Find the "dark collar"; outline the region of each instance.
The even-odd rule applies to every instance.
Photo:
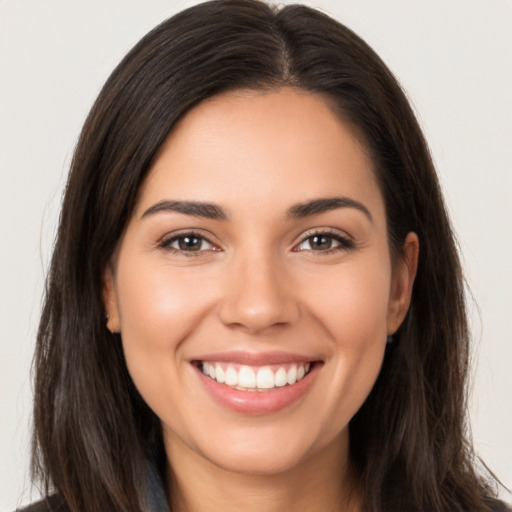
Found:
[[[164,490],[162,478],[158,473],[156,467],[150,464],[148,471],[148,475],[146,483],[147,501],[149,509],[148,512],[170,512],[170,510],[166,495]]]

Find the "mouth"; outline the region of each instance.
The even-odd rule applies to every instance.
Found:
[[[246,365],[239,365],[231,363],[198,361],[196,364],[203,374],[218,383],[223,384],[236,390],[254,392],[263,392],[287,386],[292,386],[306,377],[311,370],[312,366],[310,362],[291,363],[279,365],[252,366]]]
[[[226,408],[238,413],[257,415],[273,413],[287,408],[300,401],[307,393],[323,365],[323,361],[310,359],[302,356],[287,354],[262,354],[258,355],[235,352],[208,356],[191,361],[204,388],[214,401]]]

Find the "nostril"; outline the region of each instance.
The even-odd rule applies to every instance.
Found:
[[[219,317],[224,324],[232,327],[243,328],[251,332],[259,332],[268,328],[283,327],[294,324],[297,320],[299,315],[298,307],[290,301],[285,298],[277,300],[266,300],[262,297],[251,300],[247,296],[231,300],[224,303],[221,308]]]

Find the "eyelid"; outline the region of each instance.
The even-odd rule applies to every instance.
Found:
[[[167,233],[160,238],[157,242],[157,247],[169,251],[173,251],[177,254],[198,255],[202,253],[214,251],[216,252],[222,250],[219,245],[219,244],[212,241],[212,237],[204,233],[201,229],[187,228]],[[202,239],[213,247],[213,249],[200,250],[196,251],[188,251],[174,248],[169,245],[175,240],[187,236],[193,236]]]
[[[293,245],[293,251],[300,252],[297,248],[309,238],[316,235],[326,235],[334,239],[340,243],[340,246],[327,249],[323,251],[317,251],[309,250],[309,252],[315,252],[319,254],[324,254],[336,251],[346,250],[354,248],[355,242],[351,236],[345,232],[336,228],[328,227],[324,228],[320,227],[315,227],[301,234],[299,240]]]

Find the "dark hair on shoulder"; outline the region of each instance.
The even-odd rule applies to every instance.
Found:
[[[382,369],[372,392],[350,424],[351,455],[363,484],[366,511],[488,511],[484,498],[490,491],[474,469],[474,455],[467,437],[465,380],[468,368],[468,334],[462,273],[453,236],[429,150],[411,108],[396,79],[370,47],[349,29],[318,11],[298,5],[275,8],[257,0],[217,0],[191,7],[160,24],[140,41],[119,64],[105,84],[86,121],[73,157],[48,279],[35,356],[35,388],[33,474],[48,495],[55,489],[72,512],[122,511],[134,512],[146,509],[144,482],[148,457],[156,459],[162,473],[165,463],[159,420],[140,397],[129,376],[123,356],[120,336],[106,330],[102,300],[102,276],[128,221],[141,186],[157,152],[177,121],[198,103],[221,92],[239,89],[270,90],[288,86],[323,95],[342,119],[350,123],[370,153],[386,205],[390,247],[397,258],[407,232],[416,232],[420,242],[419,266],[409,313],[388,347]]]

